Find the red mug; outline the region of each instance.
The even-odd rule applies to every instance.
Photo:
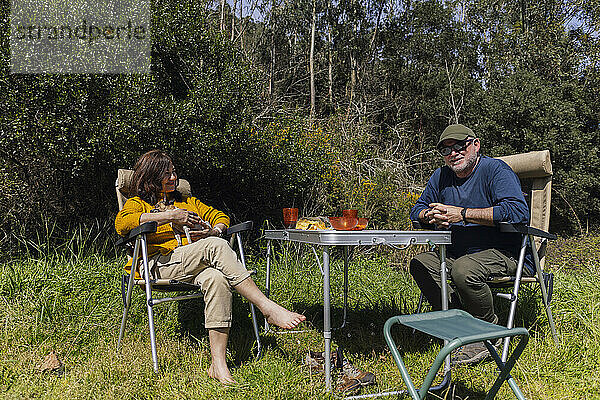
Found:
[[[358,218],[358,210],[354,209],[347,209],[342,211],[342,215],[343,217],[354,218]]]
[[[284,226],[289,229],[294,227],[298,219],[298,208],[283,208],[283,218]]]

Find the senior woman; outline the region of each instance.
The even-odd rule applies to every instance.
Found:
[[[292,329],[305,320],[305,316],[285,309],[266,297],[259,289],[226,241],[220,237],[230,220],[224,213],[204,204],[194,197],[183,199],[177,188],[178,180],[172,160],[167,154],[159,150],[152,150],[142,155],[135,165],[129,193],[135,196],[128,200],[116,217],[115,226],[118,233],[123,235],[143,223],[153,221],[158,223],[157,232],[148,236],[150,269],[155,278],[168,278],[192,282],[201,286],[205,303],[205,326],[208,330],[212,361],[208,371],[209,376],[225,384],[235,382],[226,364],[226,349],[232,317],[232,290],[234,289],[260,309],[269,323],[287,329]],[[182,235],[176,233],[184,228],[189,226],[191,243]]]

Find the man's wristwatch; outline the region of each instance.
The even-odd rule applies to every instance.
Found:
[[[466,212],[467,208],[462,208],[462,209],[460,213],[462,217],[462,220],[463,224],[466,224],[467,220],[466,222]]]

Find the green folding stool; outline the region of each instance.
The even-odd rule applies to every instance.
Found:
[[[492,387],[485,398],[494,399],[503,382],[507,381],[513,392],[518,399],[526,399],[510,375],[510,371],[523,351],[529,339],[528,331],[524,328],[507,328],[477,319],[464,311],[456,309],[390,317],[384,325],[384,337],[410,394],[413,399],[418,400],[424,399],[438,371],[452,351],[461,346],[476,342],[483,342],[492,356],[499,368],[499,374]],[[418,391],[413,383],[403,362],[397,347],[391,335],[391,328],[396,322],[444,340],[446,345],[441,349]],[[503,363],[496,350],[488,341],[503,338],[520,336],[520,341],[506,363]]]

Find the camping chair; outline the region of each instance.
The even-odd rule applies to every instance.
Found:
[[[492,287],[512,287],[511,293],[497,293],[497,296],[510,301],[510,307],[507,323],[507,328],[513,328],[518,298],[520,283],[535,283],[539,284],[545,309],[554,341],[558,345],[558,339],[550,307],[553,285],[553,274],[544,272],[543,270],[547,245],[547,241],[557,239],[556,235],[548,233],[550,213],[550,206],[552,175],[552,169],[549,150],[544,150],[502,157],[498,157],[508,164],[517,175],[523,184],[530,183],[522,187],[530,187],[531,194],[527,196],[530,204],[530,226],[520,224],[500,223],[500,230],[504,232],[517,232],[522,234],[522,240],[517,269],[515,276],[490,277],[487,283]],[[535,270],[535,277],[523,277],[523,272],[527,247],[531,247]],[[502,355],[502,360],[507,361],[510,337],[505,337]],[[423,294],[421,294],[417,308],[419,313],[423,300]],[[419,228],[419,223],[415,221],[413,225]]]
[[[153,306],[163,303],[199,298],[203,297],[200,286],[194,284],[173,279],[152,279],[149,271],[147,247],[147,235],[157,231],[157,222],[147,222],[130,231],[128,235],[118,240],[117,245],[124,245],[133,246],[133,252],[129,254],[134,261],[129,275],[124,275],[121,284],[121,289],[124,306],[123,316],[120,328],[118,343],[119,349],[123,337],[131,301],[134,284],[145,290],[146,296],[146,304],[148,316],[153,364],[154,371],[158,373],[158,364],[153,313]],[[252,230],[252,222],[248,221],[229,227],[224,231],[223,235],[231,235],[230,242],[232,248],[237,243],[240,261],[246,267],[240,232]],[[128,196],[127,189],[133,170],[119,169],[115,186],[119,207],[122,208]],[[256,314],[254,306],[250,303],[250,308],[253,324],[253,328],[256,341],[256,359],[261,358],[262,350]],[[188,181],[180,178],[178,188],[184,198],[191,197],[191,189]],[[193,292],[172,297],[153,298],[153,292]],[[143,267],[143,275],[139,272]]]

